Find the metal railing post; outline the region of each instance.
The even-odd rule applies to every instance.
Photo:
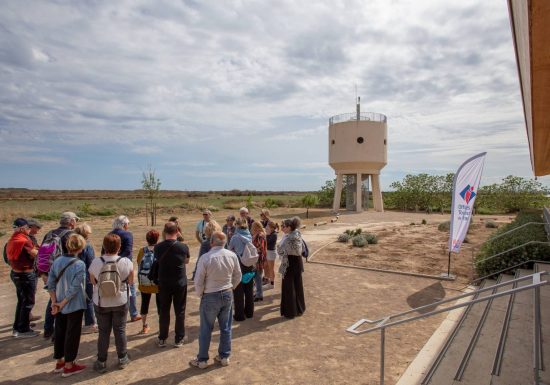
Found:
[[[539,378],[540,370],[540,291],[539,287],[535,287],[534,292],[534,300],[535,304],[534,309],[534,320],[535,318],[534,332],[534,385],[540,385],[540,376]]]
[[[381,330],[381,347],[380,368],[380,385],[384,385],[385,364],[385,327],[379,330]]]

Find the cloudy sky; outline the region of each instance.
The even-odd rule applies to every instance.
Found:
[[[484,150],[488,152],[483,182],[492,184],[508,174],[532,177],[507,7],[505,0],[407,1],[238,1],[35,1],[3,0],[0,16],[0,187],[139,189],[142,171],[152,164],[166,189],[199,190],[221,189],[316,190],[335,174],[328,165],[328,117],[354,111],[355,89],[362,98],[362,110],[382,113],[388,116],[388,164],[380,177],[384,188],[408,173],[452,173],[466,158]]]

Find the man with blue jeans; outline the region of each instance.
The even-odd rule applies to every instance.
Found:
[[[227,238],[223,232],[215,232],[211,238],[212,249],[207,253],[202,255],[198,263],[194,284],[197,295],[201,297],[200,310],[199,354],[189,362],[190,365],[201,369],[207,368],[209,356],[208,354],[214,323],[217,317],[220,330],[220,339],[217,356],[213,359],[224,367],[228,365],[231,352],[231,336],[233,291],[241,281],[242,275],[236,254],[224,248]]]

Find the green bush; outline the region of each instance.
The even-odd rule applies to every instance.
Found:
[[[355,229],[346,229],[344,233],[349,235],[350,237],[354,237],[362,233],[362,229],[361,228],[357,228]]]
[[[493,220],[489,220],[485,222],[485,227],[488,228],[498,228],[498,226]]]
[[[269,208],[267,209],[272,209],[280,207],[284,207],[285,203],[280,199],[268,198],[264,201],[264,207]]]
[[[351,238],[351,236],[350,235],[346,233],[343,233],[339,235],[337,239],[338,242],[347,243]]]
[[[45,220],[43,221],[52,220],[59,220],[60,216],[60,213],[55,212],[51,212],[49,213],[39,214],[35,214],[34,217],[35,218],[39,220]]]
[[[368,243],[369,244],[377,244],[378,242],[377,236],[375,234],[371,233],[364,233],[363,235]]]
[[[502,226],[491,236],[487,242],[482,245],[480,252],[476,257],[476,269],[479,275],[482,276],[490,274],[532,259],[539,260],[550,261],[550,245],[546,244],[532,244],[506,253],[500,256],[486,260],[486,259],[495,255],[526,243],[530,241],[537,241],[548,242],[547,236],[543,225],[532,224],[497,239],[493,239],[499,235],[530,222],[544,222],[540,211],[538,212],[520,212],[512,223]]]
[[[423,218],[421,224],[424,225],[428,224],[426,223],[428,222],[424,219]]]
[[[438,225],[438,230],[443,232],[447,232],[450,231],[450,221],[446,221],[441,223]]]
[[[367,245],[368,243],[366,237],[362,234],[360,234],[355,236],[351,239],[352,241],[353,246],[358,247],[363,247]]]

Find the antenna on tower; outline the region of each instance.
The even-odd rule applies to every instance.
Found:
[[[357,121],[361,120],[360,119],[360,97],[361,96],[357,97],[356,102],[356,107]]]

